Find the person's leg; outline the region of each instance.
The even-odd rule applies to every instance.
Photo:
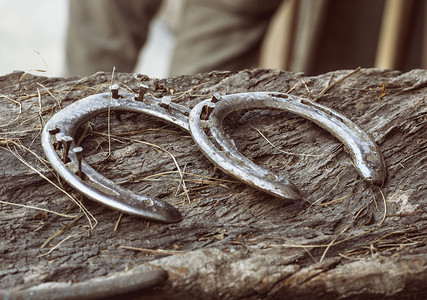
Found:
[[[139,52],[146,40],[150,21],[157,11],[162,1],[158,0],[71,0],[69,6],[69,21],[66,44],[66,75],[87,75],[99,71],[112,71],[114,65],[119,72],[132,72],[137,60]]]
[[[171,75],[191,74],[216,70],[237,70],[256,67],[258,62],[260,46],[272,16],[282,0],[232,0],[187,0],[184,7],[182,23],[177,35],[176,45],[172,60],[170,72]]]

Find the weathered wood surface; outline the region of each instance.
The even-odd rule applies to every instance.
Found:
[[[98,222],[93,229],[85,216],[77,220],[7,203],[27,205],[72,215],[80,215],[80,210],[63,192],[40,176],[35,170],[60,185],[48,165],[44,165],[35,155],[43,157],[40,141],[41,122],[62,106],[99,91],[107,91],[112,74],[100,73],[84,78],[44,78],[18,72],[0,77],[0,237],[0,290],[23,289],[49,282],[80,282],[126,270],[145,263],[162,267],[169,272],[169,281],[152,290],[130,294],[129,298],[147,297],[224,299],[293,298],[420,298],[427,293],[427,216],[426,212],[427,112],[427,71],[417,70],[402,74],[393,70],[362,69],[321,93],[327,86],[351,72],[341,71],[310,77],[300,74],[267,70],[251,70],[235,73],[219,72],[159,80],[131,74],[115,74],[114,81],[122,87],[136,90],[141,81],[149,86],[155,96],[172,95],[172,100],[190,107],[216,92],[225,94],[252,91],[274,91],[287,92],[313,99],[346,115],[374,137],[384,155],[388,173],[385,185],[379,190],[361,180],[340,143],[329,134],[307,120],[286,113],[267,111],[250,112],[227,128],[242,153],[257,163],[289,178],[303,190],[307,200],[316,204],[292,204],[265,194],[234,180],[215,168],[199,151],[188,134],[172,126],[142,115],[124,114],[121,121],[111,118],[111,134],[130,133],[113,139],[109,158],[107,138],[96,132],[107,133],[107,116],[103,115],[92,120],[92,131],[83,143],[87,161],[107,177],[134,191],[174,203],[184,216],[183,222],[175,224],[155,223],[124,214],[118,223],[120,213],[86,200],[82,202]],[[138,141],[144,141],[162,146],[175,157],[184,171],[190,202],[181,189],[177,192],[180,177],[170,155]],[[127,249],[122,246],[156,250],[152,253]],[[63,189],[79,200],[78,194],[64,184]],[[277,148],[272,147],[260,134],[258,128]],[[17,155],[21,156],[33,169],[18,160]],[[297,155],[302,153],[321,155],[312,157]],[[296,154],[285,154],[281,150]]]

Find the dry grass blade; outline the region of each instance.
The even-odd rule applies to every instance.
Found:
[[[19,139],[17,138],[0,138],[0,146],[9,146],[7,145],[15,144],[19,143]]]
[[[183,251],[171,250],[166,250],[158,249],[156,250],[144,248],[140,248],[128,246],[121,245],[120,248],[123,249],[137,251],[144,252],[152,254],[160,254],[173,255],[184,254],[184,252]]]
[[[48,178],[37,169],[26,161],[18,152],[19,151],[14,151],[8,146],[7,148],[3,148],[13,154],[15,157],[30,169],[34,172],[36,173],[42,178],[64,193],[70,200],[78,206],[86,217],[92,229],[97,225],[97,221],[95,217],[77,200],[62,188],[56,184]],[[23,145],[18,145],[14,145],[23,148],[27,151],[41,160],[41,158],[35,153],[29,149],[24,147]],[[94,221],[94,223],[92,223],[91,217]]]
[[[54,211],[38,207],[30,205],[26,205],[22,204],[14,203],[6,201],[0,200],[0,203],[7,204],[5,205],[10,205],[14,206],[27,208],[37,210],[46,212],[63,217],[68,218],[75,218],[76,216],[77,215],[72,215],[61,213]]]
[[[204,176],[192,173],[185,172],[185,170],[181,173],[187,176],[186,182],[203,185],[203,186],[186,188],[187,192],[191,192],[208,188],[216,186],[220,186],[226,189],[230,190],[232,189],[223,183],[236,183],[237,181],[222,179],[213,178],[208,176]],[[117,182],[117,184],[145,182],[161,182],[168,181],[177,182],[182,184],[183,179],[179,175],[179,171],[168,171],[146,176],[141,178],[138,178],[133,175],[131,178]],[[179,195],[176,191],[175,196],[181,196],[186,194],[184,192]],[[170,176],[168,175],[178,174],[179,178]],[[179,202],[174,204],[181,204],[186,202]],[[191,176],[197,179],[191,178],[187,178]]]
[[[123,213],[120,213],[119,217],[117,221],[113,231],[115,232],[117,231],[123,215]]]
[[[12,120],[9,122],[5,124],[0,125],[0,129],[2,127],[6,127],[13,123],[19,119],[22,113],[22,106],[21,102],[14,100],[7,96],[0,94],[0,98],[6,99],[18,105],[19,109],[18,115]]]
[[[186,187],[185,182],[183,179],[184,175],[174,155],[168,151],[162,146],[144,141],[139,140],[131,138],[124,137],[120,137],[116,135],[114,135],[108,134],[109,138],[113,138],[119,141],[120,141],[120,138],[132,142],[150,146],[154,148],[162,151],[166,153],[170,156],[174,163],[177,168],[177,170],[182,181],[182,187],[188,201],[191,202],[191,200],[188,194],[188,191]],[[103,136],[106,136],[106,134],[101,132],[93,132],[91,133],[99,135]]]
[[[376,243],[392,235],[401,234],[405,234],[405,231],[393,231],[395,232],[391,232],[384,235],[374,240],[373,243]]]
[[[182,186],[183,186],[183,190],[186,191],[187,189],[185,185],[185,182],[183,174],[185,173],[186,165],[184,165],[184,167],[182,171],[183,172],[179,172],[180,177],[178,186],[175,193],[175,196],[178,195],[179,191],[181,187]],[[190,204],[190,200],[188,195],[188,197],[189,202]],[[188,194],[188,192],[187,191],[187,196]]]
[[[34,69],[24,72],[20,77],[18,83],[19,81],[19,89],[21,89],[21,82],[28,73],[33,71],[43,73],[47,72],[48,68],[48,66],[42,55],[41,55],[39,51],[35,50],[33,51],[37,54],[38,54],[42,61],[45,67],[45,69]]]
[[[38,254],[39,259],[41,257],[47,256],[48,255],[56,249],[62,244],[69,239],[79,235],[82,233],[74,233],[76,234],[72,234],[66,237],[53,247],[46,253],[39,255]]]
[[[236,183],[239,181],[224,179],[220,179],[208,176],[201,175],[189,172],[183,172],[185,171],[181,172],[188,177],[191,176],[199,179],[186,179],[186,181],[190,181],[192,182],[205,184],[206,183],[212,183],[214,182],[219,184],[224,183]],[[165,180],[163,179],[157,179],[157,177],[164,177],[173,174],[180,173],[177,171],[164,171],[166,172],[162,172],[150,175],[140,178],[134,178],[134,177],[130,180],[125,180],[117,183],[121,184],[129,182],[136,183],[143,181],[156,181]],[[172,178],[169,180],[177,181],[181,179]]]
[[[314,203],[311,205],[320,206],[326,206],[334,204],[338,204],[339,203],[345,199],[351,196],[358,194],[359,193],[351,193],[347,194],[337,199],[332,200],[324,203],[318,204],[314,204]]]
[[[64,232],[77,222],[83,215],[84,214],[80,214],[75,217],[73,221],[59,230],[53,235],[46,240],[42,245],[40,248],[44,248],[48,243],[56,237],[63,233]]]
[[[121,132],[114,133],[114,135],[118,137],[123,136],[130,136],[146,134],[148,132],[160,132],[177,133],[177,131],[176,130],[166,129],[169,125],[165,125],[165,126],[158,128],[149,128],[141,130],[135,130],[131,131]]]
[[[318,155],[312,154],[298,153],[288,152],[280,149],[271,142],[260,130],[252,126],[251,127],[259,133],[272,147],[284,154],[291,155],[299,156],[312,157],[326,157],[330,155],[332,154],[322,154]]]
[[[191,97],[191,92],[195,90],[201,86],[206,85],[213,82],[214,81],[209,81],[202,83],[198,85],[194,86],[190,89],[186,91],[180,93],[182,94],[174,98],[174,102],[175,101],[179,99],[182,98],[186,95],[189,94]],[[208,97],[210,95],[202,95],[200,96],[204,96]]]
[[[308,94],[312,94],[311,93],[308,87],[303,78],[302,78],[297,82],[288,90],[285,92],[289,94],[290,93],[297,88],[302,84],[303,84],[305,88],[308,93]]]
[[[45,67],[44,69],[35,69],[30,71],[33,71],[39,72],[43,73],[48,71],[48,65],[43,57],[39,51],[35,50],[33,51],[36,52],[41,59]]]
[[[398,251],[405,247],[413,246],[417,246],[421,244],[425,244],[426,236],[418,233],[411,233],[407,231],[393,231],[382,236],[378,238],[371,242],[370,246],[364,246],[348,251],[344,254],[339,255],[347,259],[357,260],[364,256],[371,254],[378,253],[382,253],[386,251]],[[391,236],[404,236],[399,240],[388,242],[383,242],[381,241],[390,237]],[[358,257],[352,257],[356,255]],[[409,237],[406,235],[410,235]]]
[[[386,217],[387,213],[387,206],[385,197],[382,191],[379,187],[377,187],[382,197],[383,201],[384,209],[384,213],[382,218],[380,222],[374,227],[370,229],[349,237],[341,240],[337,242],[336,241],[340,235],[342,235],[351,226],[361,213],[364,209],[366,209],[368,205],[374,201],[375,201],[375,198],[361,208],[357,213],[351,222],[336,236],[326,248],[320,260],[320,262],[323,260],[328,250],[331,246],[336,245],[355,238],[366,234],[370,232],[374,231],[382,225]]]
[[[107,134],[108,140],[108,156],[111,156],[111,106],[110,108],[112,96],[112,92],[111,88],[113,84],[114,75],[116,67],[114,65],[113,68],[111,76],[110,87],[109,91],[110,91],[108,107],[107,125],[107,129],[108,135]]]
[[[42,84],[41,84],[37,82],[37,86],[38,85],[47,91],[45,92],[48,93],[56,102],[59,109],[61,109],[62,108],[61,101],[58,100],[47,87]],[[40,92],[39,93],[40,95]]]
[[[42,110],[42,105],[41,96],[39,88],[37,88],[38,94],[38,99],[39,109],[37,113],[38,113],[38,116],[40,120],[40,128],[43,128],[44,124],[44,121],[42,115],[43,111]]]
[[[0,132],[1,135],[10,135],[15,134],[20,135],[24,135],[24,134],[36,131],[40,131],[40,129],[32,129],[34,128],[20,131],[12,131],[4,132]],[[9,138],[12,139],[19,139],[17,138]],[[6,138],[1,138],[4,139]]]
[[[342,77],[334,82],[330,84],[317,95],[312,101],[315,102],[330,89],[341,82],[357,73],[361,70],[361,68],[360,66],[348,74]]]
[[[375,226],[370,229],[361,232],[338,241],[336,240],[344,233],[345,233],[358,217],[367,207],[371,203],[375,201],[373,199],[368,203],[363,206],[357,213],[350,223],[335,237],[333,239],[330,243],[326,244],[311,244],[303,245],[292,242],[296,244],[266,244],[267,247],[272,247],[295,248],[326,248],[320,260],[318,261],[322,262],[327,252],[331,247],[356,238],[365,235],[378,229],[383,223],[387,215],[387,207],[386,200],[384,195],[379,187],[377,187],[383,199],[384,211],[381,221]]]
[[[335,177],[337,178],[336,182],[333,188],[329,190],[330,191],[315,201],[310,203],[310,207],[309,205],[308,209],[315,205],[316,206],[321,206],[326,204],[316,204],[318,203],[328,196],[330,193],[336,189],[340,181],[340,180],[339,176]]]

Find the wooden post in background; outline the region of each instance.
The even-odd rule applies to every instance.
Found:
[[[295,0],[287,0],[289,1],[284,1],[276,13],[272,20],[268,31],[262,45],[260,60],[260,68],[283,69],[288,69],[292,51],[291,52],[294,37],[296,18],[297,20],[298,2]]]
[[[402,58],[406,44],[406,38],[410,25],[412,10],[414,2],[413,0],[386,0],[383,16],[375,63],[375,67],[380,68],[398,69],[401,68]]]

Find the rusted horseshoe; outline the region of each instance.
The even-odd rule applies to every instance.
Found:
[[[174,124],[188,132],[188,119],[189,109],[173,103],[168,99],[159,99],[142,94],[137,95],[128,93],[118,93],[118,87],[113,86],[111,93],[96,94],[75,102],[56,113],[45,125],[42,132],[42,146],[48,160],[57,173],[71,186],[89,198],[117,210],[149,219],[168,223],[181,221],[181,215],[179,211],[167,202],[136,194],[119,186],[112,181],[104,177],[82,160],[82,149],[75,146],[74,137],[77,129],[88,120],[108,110],[133,112],[145,114],[161,119]],[[77,175],[66,166],[68,159],[78,170]],[[58,149],[63,148],[63,157],[59,158]]]
[[[297,201],[302,197],[298,188],[290,181],[258,166],[240,153],[233,142],[223,130],[223,121],[231,113],[236,110],[259,109],[268,109],[283,110],[303,117],[315,123],[329,132],[342,142],[347,148],[352,158],[355,168],[362,177],[372,184],[382,185],[385,179],[386,173],[384,161],[381,154],[373,140],[359,127],[344,116],[324,106],[303,98],[283,93],[261,92],[253,92],[221,96],[217,95],[212,98],[201,102],[192,109],[189,119],[189,128],[194,140],[202,152],[223,171],[251,185],[281,198]],[[210,132],[211,138],[205,133],[205,129]]]

